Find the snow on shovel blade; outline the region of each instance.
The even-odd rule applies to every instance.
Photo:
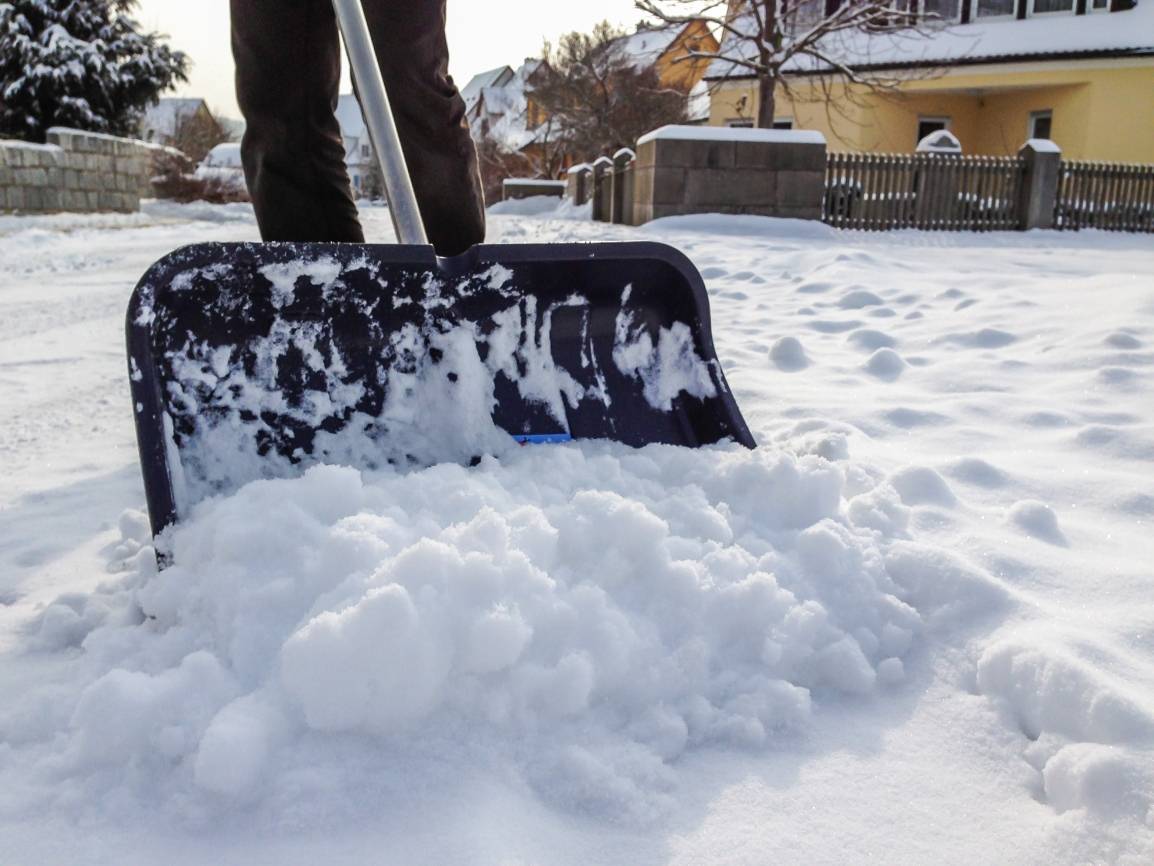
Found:
[[[658,442],[694,447],[730,438],[751,448],[755,444],[732,397],[713,349],[706,293],[697,271],[681,253],[659,243],[479,246],[454,259],[438,259],[428,247],[309,244],[203,244],[180,249],[155,264],[136,287],[127,316],[128,355],[139,448],[153,530],[157,534],[196,502],[259,478],[294,476],[315,462],[341,463],[367,469],[475,461],[481,454],[501,454],[520,445],[602,437],[635,446]]]

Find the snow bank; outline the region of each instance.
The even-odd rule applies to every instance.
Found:
[[[591,220],[592,209],[591,201],[577,207],[567,198],[560,198],[553,196],[532,196],[521,199],[512,199],[495,203],[487,208],[487,213],[495,215],[514,216],[546,217],[551,219],[574,220]]]
[[[902,598],[923,597],[927,611],[947,603],[961,580],[932,556],[906,546],[899,556],[900,581],[887,565],[887,549],[905,521],[888,485],[850,500],[843,468],[824,459],[726,447],[695,451],[658,445],[635,451],[603,443],[522,448],[503,461],[487,458],[473,470],[446,464],[407,474],[318,466],[299,479],[254,482],[232,496],[206,502],[168,538],[174,565],[156,574],[143,518],[129,515],[122,523],[123,540],[112,556],[125,576],[91,597],[63,599],[43,612],[37,623],[41,647],[81,644],[85,650],[64,683],[52,686],[53,724],[22,732],[30,742],[7,753],[30,779],[56,781],[17,792],[29,808],[109,797],[142,805],[157,796],[206,819],[245,804],[275,817],[307,815],[320,781],[406,758],[408,780],[423,777],[410,763],[453,740],[462,768],[494,757],[509,762],[539,795],[559,808],[643,822],[665,813],[677,797],[681,756],[706,748],[760,749],[807,728],[815,703],[860,699],[898,682],[925,618]],[[889,499],[890,530],[878,531],[877,496]],[[922,586],[912,592],[904,572],[915,572]],[[129,774],[103,772],[113,765],[132,768]],[[13,718],[0,727],[12,743]]]

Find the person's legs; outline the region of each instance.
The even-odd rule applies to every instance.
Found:
[[[483,241],[485,233],[485,214],[475,148],[464,120],[465,104],[448,74],[448,49],[445,36],[445,0],[362,0],[424,224],[431,243],[440,255],[453,255]]]
[[[335,112],[340,76],[340,46],[331,0],[230,0],[238,101],[246,122],[241,158],[262,237],[266,241],[364,242],[351,192],[345,162],[345,151]]]

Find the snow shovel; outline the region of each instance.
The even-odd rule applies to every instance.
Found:
[[[127,316],[128,359],[137,435],[152,530],[157,536],[204,498],[236,489],[252,479],[296,476],[311,464],[337,462],[369,470],[476,461],[521,445],[604,438],[634,446],[665,443],[694,447],[729,439],[753,448],[755,444],[730,392],[712,344],[707,295],[696,268],[677,250],[657,243],[481,245],[453,258],[439,258],[428,244],[359,0],[333,0],[383,175],[390,210],[400,245],[209,243],[180,248],[152,266],[134,290]]]

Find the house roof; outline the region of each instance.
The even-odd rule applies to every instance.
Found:
[[[622,36],[610,43],[607,52],[615,59],[628,59],[635,70],[640,71],[650,68],[666,53],[690,24],[670,24],[663,27],[646,28],[629,35]]]
[[[195,114],[201,107],[208,108],[205,100],[201,98],[164,97],[147,109],[141,121],[141,129],[146,134],[150,131],[155,134],[159,134],[171,137],[175,136],[179,123],[184,119]]]
[[[505,65],[474,75],[460,92],[465,101],[467,109],[473,106],[485,88],[500,86],[508,82],[515,75],[511,67]]]
[[[1134,9],[1082,15],[1048,15],[1016,20],[977,20],[969,24],[934,27],[925,35],[899,31],[841,33],[830,36],[825,49],[841,61],[859,68],[894,68],[1103,56],[1121,56],[1154,53],[1154,0],[1142,0]],[[724,60],[714,60],[705,77],[709,79],[753,77],[751,71]],[[795,58],[784,67],[786,71],[800,74],[825,72],[829,69],[810,58]],[[739,49],[752,54],[753,47],[746,41]],[[725,42],[730,45],[734,38],[728,35]]]
[[[536,133],[528,127],[527,109],[528,105],[527,92],[531,89],[530,80],[543,64],[542,60],[529,58],[514,72],[507,77],[501,77],[498,85],[482,87],[469,108],[469,120],[474,137],[478,139],[486,136],[510,152],[520,150],[536,139]]]

